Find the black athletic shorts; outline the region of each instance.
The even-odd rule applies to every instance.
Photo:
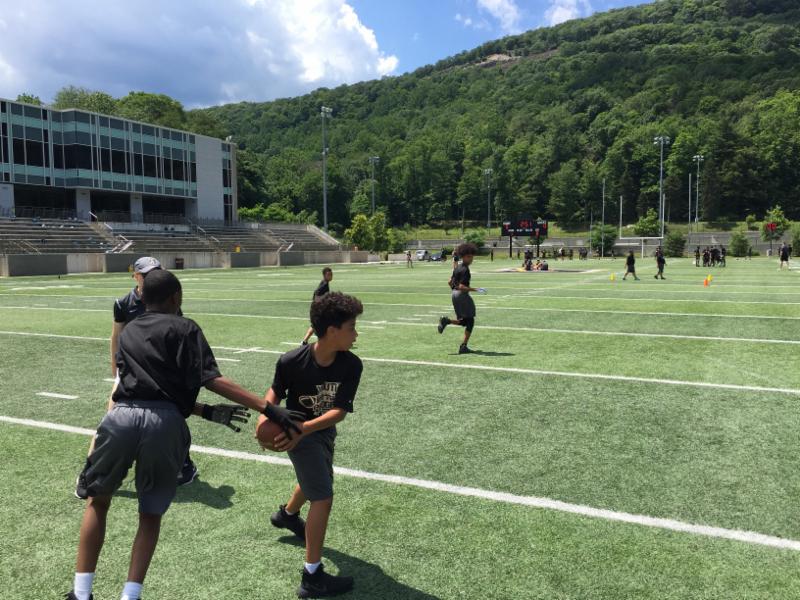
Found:
[[[333,497],[333,461],[336,431],[335,426],[327,429],[314,432],[303,438],[294,449],[288,452],[289,457],[294,467],[298,483],[304,496],[310,501],[324,500]]]

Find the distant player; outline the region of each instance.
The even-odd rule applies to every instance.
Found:
[[[333,278],[333,273],[331,267],[325,267],[322,272],[323,279],[313,293],[312,303],[317,301],[330,292],[329,284]],[[304,346],[308,344],[308,341],[314,332],[313,326],[310,326],[300,344]]]
[[[413,264],[412,255],[410,250],[406,250],[406,264],[407,268],[413,268]]]
[[[780,260],[779,269],[783,270],[784,266],[788,269],[789,267],[790,254],[789,249],[785,242],[781,246],[779,250],[779,258]]]
[[[477,252],[477,247],[471,243],[463,243],[456,249],[457,253],[461,258],[461,264],[455,268],[449,282],[452,302],[457,319],[453,320],[445,316],[441,316],[437,330],[442,334],[446,326],[452,324],[461,326],[465,328],[464,338],[458,352],[460,355],[472,352],[468,347],[468,343],[475,325],[476,309],[474,302],[470,296],[470,292],[486,293],[484,288],[470,288],[471,276],[469,268]]]
[[[694,253],[695,261],[695,265],[696,267],[700,267],[700,261],[701,257],[700,246],[697,246],[695,250],[695,255]]]
[[[236,423],[247,422],[247,410],[234,405],[206,405],[195,402],[201,386],[236,403],[260,411],[283,426],[291,426],[286,411],[268,408],[263,400],[220,374],[215,358],[199,325],[178,315],[182,299],[181,284],[173,274],[157,269],[148,275],[141,289],[147,312],[128,325],[120,334],[116,365],[120,380],[113,394],[114,407],[103,418],[97,430],[96,444],[88,460],[89,466],[82,475],[89,498],[82,519],[73,590],[66,596],[67,600],[90,600],[97,562],[104,542],[107,516],[114,492],[118,489],[132,465],[136,464],[135,478],[139,509],[138,531],[133,543],[127,580],[122,592],[122,600],[138,600],[159,536],[161,520],[175,496],[178,476],[192,439],[185,420],[192,414],[239,431]]]
[[[276,449],[288,451],[298,482],[287,504],[281,506],[271,517],[272,526],[288,529],[306,542],[306,555],[298,594],[299,598],[315,598],[335,595],[349,591],[353,586],[353,577],[334,576],[325,572],[321,563],[323,544],[333,500],[333,462],[336,427],[351,411],[362,373],[362,361],[349,350],[357,339],[356,319],[364,311],[359,299],[334,291],[313,302],[310,311],[310,318],[318,339],[315,344],[302,346],[283,355],[277,362],[273,383],[266,395],[267,404],[277,405],[286,397],[286,407],[297,419],[301,434],[289,439],[284,433],[275,439]],[[311,502],[306,522],[299,513],[306,502]]]
[[[664,274],[663,276],[664,269],[666,262],[663,252],[660,247],[656,253],[657,273],[653,278],[660,279],[665,279]]]
[[[125,296],[116,300],[113,307],[113,324],[110,342],[110,349],[111,373],[115,381],[112,390],[112,396],[117,387],[119,380],[117,375],[116,356],[119,338],[126,325],[145,313],[146,309],[142,297],[142,291],[145,278],[150,272],[162,269],[162,264],[154,257],[141,257],[134,262],[132,276],[136,282],[136,286]],[[187,452],[185,462],[178,476],[177,482],[179,486],[185,485],[195,480],[199,473]],[[75,496],[81,499],[86,499],[86,491],[80,484],[80,476],[75,491]],[[107,410],[112,410],[114,403],[110,397],[107,404]],[[90,455],[94,447],[96,438],[92,437],[89,450]],[[178,315],[182,316],[179,308]]]
[[[631,249],[626,259],[626,272],[622,279],[625,280],[629,274],[632,274],[635,280],[640,280],[636,274],[635,269],[635,258],[634,253]]]

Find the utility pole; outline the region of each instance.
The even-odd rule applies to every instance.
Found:
[[[375,205],[375,165],[380,161],[380,157],[376,156],[370,156],[368,160],[371,166],[371,205],[372,213],[374,216],[376,206]]]
[[[689,203],[688,224],[687,235],[691,233],[692,215],[692,174],[690,171],[689,176]]]
[[[326,233],[328,232],[327,190],[327,158],[329,150],[327,146],[326,135],[326,120],[332,116],[332,109],[322,105],[320,115],[322,119],[322,157],[323,179],[323,227]]]
[[[699,202],[700,180],[700,166],[704,159],[704,157],[701,153],[693,156],[693,161],[696,162],[697,168],[697,172],[695,186],[696,195],[695,198],[695,223],[698,223],[699,213]]]
[[[491,228],[491,185],[492,181],[493,169],[487,168],[483,171],[486,182],[487,190],[487,229]]]
[[[661,225],[661,238],[664,238],[665,222],[664,224],[665,210],[665,206],[663,190],[663,173],[664,151],[664,146],[669,144],[672,140],[667,136],[660,135],[654,138],[654,144],[660,146],[660,165],[659,188],[659,201]]]
[[[622,238],[622,232],[623,224],[622,226],[623,210],[623,195],[620,195],[619,202],[619,238]]]

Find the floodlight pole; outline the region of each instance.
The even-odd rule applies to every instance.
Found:
[[[661,237],[663,240],[665,225],[664,221],[665,213],[665,207],[663,189],[663,174],[664,148],[665,144],[669,144],[671,140],[668,136],[659,135],[654,138],[654,144],[660,146],[660,165],[659,188],[660,217],[661,219]]]
[[[369,156],[369,162],[371,166],[371,197],[372,195],[371,203],[372,213],[374,216],[375,210],[375,164],[379,162],[380,157],[376,156]]]
[[[704,159],[704,157],[702,154],[698,154],[692,157],[696,163],[697,167],[697,173],[695,185],[695,223],[698,223],[699,213],[699,202],[700,180],[700,166]]]
[[[329,150],[327,146],[326,135],[326,120],[332,116],[332,109],[328,107],[322,106],[320,114],[322,121],[322,159],[323,181],[323,229],[328,232],[327,190],[327,157]]]
[[[620,195],[619,204],[619,238],[622,238],[622,228],[623,206],[623,195]]]
[[[687,238],[688,242],[688,236],[691,232],[692,216],[692,174],[690,171],[689,176],[689,204],[688,221]]]
[[[491,185],[492,181],[493,169],[487,168],[483,171],[487,186],[487,229],[491,227]]]
[[[601,241],[601,258],[605,257],[604,256],[604,231],[605,205],[605,187],[606,181],[604,177],[603,182],[602,192],[601,227],[601,235],[600,233]]]

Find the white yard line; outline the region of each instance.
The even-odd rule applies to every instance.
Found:
[[[655,517],[581,505],[543,497],[527,496],[478,488],[461,486],[430,480],[376,473],[357,469],[334,467],[335,473],[340,476],[405,486],[502,503],[549,510],[592,518],[708,537],[735,541],[787,550],[800,551],[800,541],[753,532],[685,522],[672,519]],[[192,445],[191,452],[286,467],[292,466],[288,459],[270,454],[257,454],[212,447]],[[95,432],[90,429],[28,419],[0,416],[0,422],[16,425],[88,436],[93,436]]]
[[[794,395],[800,395],[800,389],[770,387],[691,381],[593,373],[487,366],[489,365],[449,363],[432,361],[369,357],[360,356],[361,361],[390,364],[425,366],[533,375],[585,379],[605,380],[668,385],[714,389],[775,393]],[[90,341],[108,341],[104,338],[100,338],[6,331],[0,331],[0,335],[14,335],[76,339]],[[259,347],[243,348],[220,346],[212,346],[212,349],[230,351],[236,354],[252,353],[271,354],[284,354],[279,350],[270,350]]]
[[[231,362],[238,363],[242,361],[240,359],[236,359],[220,357],[216,357],[214,358],[218,361],[227,362]]]
[[[674,339],[768,344],[789,345],[800,345],[800,340],[788,340],[773,338],[753,338],[718,336],[703,336],[684,334],[667,334],[636,332],[620,332],[596,330],[578,330],[559,328],[541,328],[518,326],[498,326],[481,324],[480,328],[486,330],[517,331],[582,335]],[[268,315],[192,312],[185,313],[190,316],[211,316],[227,318],[259,319],[274,320],[308,320],[304,317],[288,317]],[[374,327],[375,323],[398,326],[414,326],[431,327],[430,323],[421,323],[419,318],[397,317],[398,321],[363,321],[357,326],[361,329],[386,329],[382,326]],[[100,309],[68,309],[55,307],[41,308],[36,308],[17,306],[0,306],[0,309],[73,311],[84,312],[108,312]],[[608,311],[592,311],[615,314],[654,314],[672,316],[676,313],[647,313]],[[688,312],[685,316],[699,316]],[[786,317],[786,319],[800,319],[800,317]],[[762,317],[766,318],[782,318],[780,317]],[[545,310],[560,310],[558,309],[541,309]],[[591,312],[589,311],[573,311],[577,312]],[[483,306],[479,308],[491,308]]]
[[[78,399],[78,396],[64,394],[49,392],[37,392],[36,395],[39,396],[52,398],[63,399],[71,400]]]

